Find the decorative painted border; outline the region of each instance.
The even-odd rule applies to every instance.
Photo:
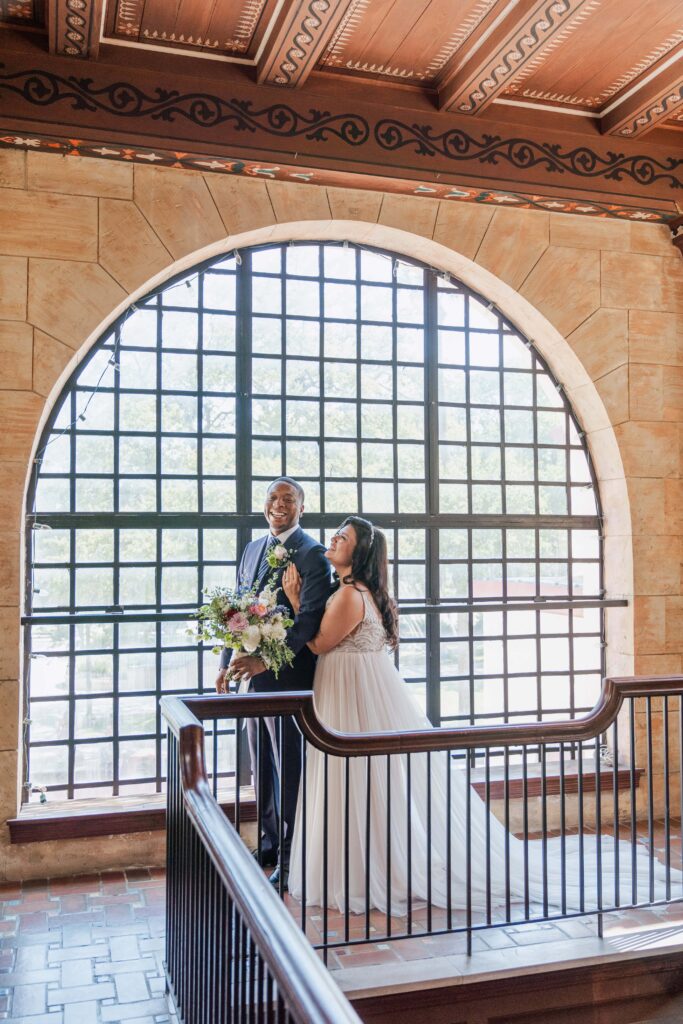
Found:
[[[360,148],[371,140],[384,153],[405,149],[420,157],[442,157],[453,164],[506,165],[524,171],[538,167],[546,173],[569,176],[573,185],[596,179],[619,182],[626,180],[644,189],[660,182],[672,189],[683,189],[683,158],[671,157],[661,160],[642,154],[629,156],[608,150],[603,156],[585,144],[563,152],[560,145],[517,136],[511,137],[484,133],[478,138],[461,129],[451,128],[440,132],[428,124],[407,124],[394,118],[383,117],[372,124],[365,116],[355,112],[334,113],[309,107],[304,112],[282,101],[256,110],[251,99],[224,98],[207,92],[188,92],[158,87],[148,92],[123,79],[98,87],[91,77],[63,76],[40,68],[0,74],[0,93],[15,94],[33,107],[43,109],[65,105],[73,111],[86,111],[129,123],[133,131],[146,121],[173,124],[182,119],[201,130],[227,127],[237,133],[262,134],[271,138],[328,142],[334,140],[349,147]]]
[[[546,197],[509,191],[472,188],[367,176],[319,169],[264,164],[237,159],[122,146],[116,143],[87,141],[39,135],[29,137],[3,131],[0,127],[0,148],[16,148],[34,152],[49,152],[68,156],[104,159],[248,177],[390,193],[493,206],[503,206],[568,213],[591,217],[624,219],[652,223],[669,223],[671,216],[660,210],[636,208],[621,204]]]
[[[453,129],[437,134],[429,125],[406,124],[393,118],[384,118],[377,123],[374,130],[375,139],[382,148],[393,151],[407,147],[420,156],[442,156],[454,161],[460,161],[476,158],[480,163],[497,164],[504,162],[517,169],[527,169],[540,166],[549,173],[568,173],[580,178],[604,178],[615,181],[621,181],[627,178],[641,186],[647,186],[659,181],[666,181],[674,189],[683,189],[683,178],[675,175],[679,168],[683,169],[683,158],[668,157],[664,162],[645,155],[628,156],[610,151],[603,157],[585,144],[564,152],[558,144],[550,144],[520,137],[504,139],[497,135],[483,134],[479,140],[462,129]]]
[[[370,129],[366,119],[354,113],[333,114],[313,108],[302,114],[287,103],[276,103],[256,111],[251,100],[227,99],[208,93],[196,92],[186,93],[157,87],[150,95],[129,82],[121,81],[97,88],[91,78],[72,76],[67,78],[41,69],[31,70],[0,75],[0,90],[18,95],[33,106],[44,108],[63,103],[71,103],[71,110],[83,110],[128,119],[146,119],[173,123],[178,119],[185,119],[200,128],[212,128],[228,125],[235,131],[254,133],[258,130],[277,138],[293,138],[304,135],[308,140],[325,141],[332,135],[351,146],[361,145],[369,139]]]

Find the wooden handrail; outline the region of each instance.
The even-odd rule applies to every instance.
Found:
[[[231,896],[293,1017],[301,1021],[315,1021],[321,1024],[360,1024],[360,1019],[327,972],[311,946],[223,813],[211,791],[206,772],[204,750],[204,730],[188,708],[177,708],[179,758],[185,806],[225,888]]]
[[[625,698],[683,695],[683,675],[634,677],[605,678],[597,704],[588,714],[580,718],[538,723],[509,723],[497,725],[416,730],[407,732],[343,733],[329,728],[318,718],[312,692],[255,693],[161,698],[162,711],[172,729],[177,733],[185,725],[207,720],[248,717],[260,718],[276,715],[290,715],[294,717],[307,740],[320,750],[330,755],[344,757],[495,747],[511,747],[527,744],[574,743],[592,739],[604,732],[614,722]]]

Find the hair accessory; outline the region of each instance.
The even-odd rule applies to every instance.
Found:
[[[368,522],[368,523],[370,530],[370,539],[369,548],[371,548],[374,541],[375,532],[373,524]]]

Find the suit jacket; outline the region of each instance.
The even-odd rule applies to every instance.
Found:
[[[277,679],[269,670],[252,678],[250,689],[259,692],[284,691],[312,688],[316,657],[305,644],[317,634],[332,587],[330,565],[324,554],[325,547],[298,527],[283,545],[291,552],[291,559],[302,577],[299,614],[295,615],[284,590],[280,589],[278,601],[290,610],[294,623],[287,631],[287,642],[295,657],[293,664],[282,668]],[[237,581],[238,586],[252,587],[257,584],[262,587],[267,583],[280,584],[284,568],[270,570],[257,582],[256,577],[268,539],[267,535],[246,545],[239,565]],[[225,668],[229,663],[231,652],[224,648],[221,654],[220,667]]]

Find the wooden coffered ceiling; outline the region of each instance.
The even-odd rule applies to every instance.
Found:
[[[493,104],[546,109],[569,116],[581,113],[599,120],[601,132],[634,138],[660,125],[683,130],[683,0],[276,0],[0,0],[0,23],[48,31],[51,52],[96,58],[101,44],[127,47],[132,52],[163,50],[181,73],[184,55],[203,56],[240,65],[259,82],[300,89],[310,76],[325,76],[342,88],[348,78],[364,82],[379,98],[382,87],[391,84],[430,95],[438,109],[477,118]]]
[[[411,182],[414,194],[439,194],[441,186],[495,188],[548,198],[571,194],[578,201],[600,197],[674,215],[683,207],[683,0],[0,0],[0,145],[19,144],[39,135],[73,145],[100,142],[109,156],[115,145],[128,145],[129,159],[188,159],[230,173],[285,174],[303,181],[365,174],[365,187],[386,187],[387,178]],[[260,161],[243,172],[230,169],[242,160]]]
[[[683,0],[0,0],[0,22],[48,31],[51,52],[96,59],[101,46],[125,47],[131,57],[161,51],[170,65],[182,73],[185,56],[203,57],[236,65],[258,82],[286,88],[302,88],[310,77],[336,81],[343,90],[345,79],[360,80],[379,102],[387,84],[428,95],[437,108],[476,119],[493,106],[553,110],[568,117],[580,113],[598,121],[601,132],[631,138],[642,136],[656,126],[683,130]]]

